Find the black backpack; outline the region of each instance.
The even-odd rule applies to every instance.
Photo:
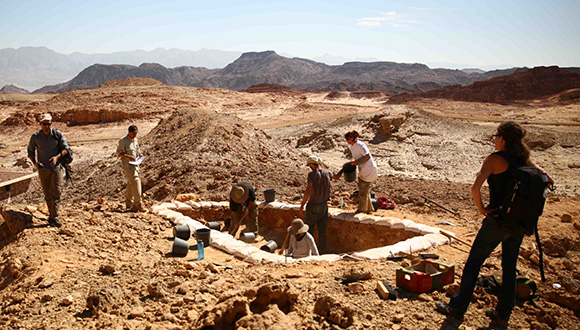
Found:
[[[546,190],[549,185],[547,176],[541,172],[538,168],[532,165],[527,165],[517,166],[511,157],[504,157],[509,163],[510,182],[508,182],[506,195],[499,209],[499,213],[503,221],[521,226],[523,228],[526,235],[535,235],[539,251],[541,279],[543,283],[545,280],[543,265],[543,256],[541,244],[537,228],[538,219],[542,215],[546,199]],[[549,187],[552,191],[556,188]]]
[[[63,147],[63,133],[58,130],[56,130],[55,134],[58,140],[58,146],[60,151],[65,150],[65,149],[68,151],[66,155],[63,156],[58,160],[65,169],[65,175],[66,181],[65,186],[68,186],[68,182],[72,181],[71,173],[73,173],[70,163],[71,164],[73,160],[73,151],[68,146],[67,148]]]
[[[499,209],[500,214],[502,218],[509,222],[514,223],[524,228],[526,235],[532,235],[536,231],[538,219],[542,215],[546,199],[546,189],[548,186],[548,182],[547,178],[539,169],[532,165],[516,166],[510,162],[510,166],[508,170],[511,175],[507,188],[506,196]]]

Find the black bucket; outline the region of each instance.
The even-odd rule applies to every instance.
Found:
[[[220,231],[221,227],[221,223],[216,221],[214,222],[208,222],[207,225],[210,229]]]
[[[211,230],[208,228],[203,228],[196,230],[195,235],[197,241],[203,241],[205,247],[206,246],[210,246],[211,240],[210,236]]]
[[[275,201],[276,190],[274,189],[269,189],[264,191],[264,197],[266,202],[269,203]]]
[[[191,236],[191,231],[189,226],[187,225],[183,225],[179,226],[175,226],[173,229],[173,231],[174,237],[179,238],[185,240],[189,240]]]
[[[273,240],[269,240],[265,245],[261,246],[261,250],[272,253],[278,248],[277,243]]]
[[[377,199],[373,198],[371,200],[374,210],[375,211],[377,211],[379,207],[379,203],[378,203]]]
[[[178,237],[175,237],[173,244],[172,251],[173,256],[183,257],[187,256],[189,248],[189,242],[186,240],[182,239]]]
[[[357,169],[356,165],[352,165],[348,164],[344,166],[343,167],[343,172],[345,179],[346,182],[352,182],[356,180],[357,176]]]
[[[242,232],[240,236],[241,240],[247,243],[252,243],[254,242],[256,237],[254,233],[252,232]]]

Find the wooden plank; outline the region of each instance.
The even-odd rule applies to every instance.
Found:
[[[0,183],[0,188],[9,186],[16,183],[23,181],[28,180],[34,177],[38,176],[38,172],[34,172],[34,173],[23,176],[10,180]]]

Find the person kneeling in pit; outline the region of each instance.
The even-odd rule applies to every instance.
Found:
[[[310,227],[301,220],[297,218],[293,220],[291,226],[287,228],[290,236],[288,244],[288,248],[286,252],[286,256],[297,258],[301,258],[311,256],[318,256],[319,254],[316,244],[312,235],[308,231]]]

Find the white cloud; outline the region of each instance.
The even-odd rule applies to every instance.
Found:
[[[369,27],[371,28],[375,27],[379,27],[385,24],[396,28],[405,26],[406,24],[410,24],[415,23],[411,20],[405,19],[394,11],[387,12],[380,12],[378,16],[361,18],[357,21],[357,26]]]

